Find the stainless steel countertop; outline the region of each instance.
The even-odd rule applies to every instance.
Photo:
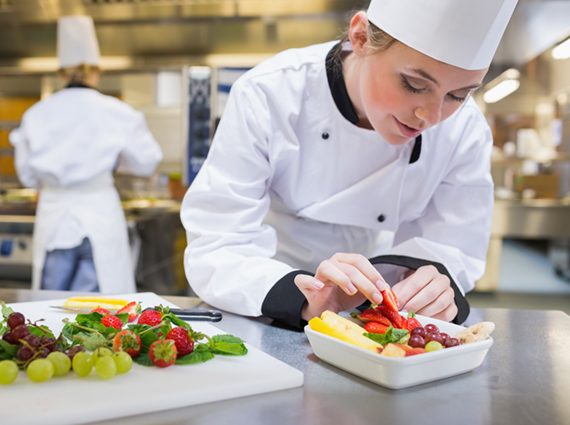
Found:
[[[558,311],[490,309],[474,309],[467,323],[490,320],[496,323],[495,342],[482,366],[470,373],[440,381],[397,391],[386,389],[328,365],[314,355],[304,334],[270,326],[267,320],[246,318],[226,313],[223,320],[215,325],[223,330],[238,335],[254,346],[302,371],[305,375],[305,385],[300,388],[103,422],[101,424],[192,424],[273,425],[312,424],[341,425],[402,424],[409,425],[434,424],[553,425],[570,423],[570,404],[567,400],[570,393],[570,316]],[[0,298],[8,302],[16,302],[65,297],[71,294],[58,292],[0,289]],[[182,307],[191,307],[202,304],[197,298],[165,296],[169,300]]]

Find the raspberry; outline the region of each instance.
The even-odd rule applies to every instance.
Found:
[[[174,341],[166,339],[164,340],[157,340],[150,345],[148,353],[151,360],[155,366],[163,368],[171,365],[175,363],[177,356],[177,351],[176,346]]]
[[[143,311],[138,320],[138,324],[146,324],[150,326],[155,326],[161,323],[162,319],[162,313],[158,311],[154,310],[147,310]]]
[[[189,354],[194,351],[194,342],[191,338],[188,331],[181,327],[175,327],[168,332],[166,339],[174,341],[176,346],[179,357]]]
[[[121,320],[117,317],[109,314],[102,317],[101,322],[104,326],[108,327],[112,327],[116,329],[122,329],[123,324]]]

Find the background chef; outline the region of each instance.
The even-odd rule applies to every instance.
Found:
[[[151,174],[162,157],[161,150],[146,125],[143,115],[117,99],[99,93],[95,88],[99,79],[99,50],[92,18],[85,16],[65,16],[58,21],[58,51],[60,74],[67,84],[64,89],[37,103],[25,113],[20,127],[10,134],[10,139],[15,148],[15,162],[19,178],[25,186],[39,188],[39,200],[34,230],[33,288],[64,290],[114,292],[135,292],[134,272],[131,263],[126,223],[118,194],[113,183],[113,170],[144,176]]]
[[[516,4],[516,0],[473,2],[466,0],[372,0],[367,12],[358,12],[351,20],[346,40],[282,52],[248,72],[234,86],[205,164],[186,195],[181,215],[189,239],[184,259],[187,278],[194,291],[208,303],[236,313],[253,316],[266,315],[295,328],[327,308],[337,311],[353,308],[365,301],[382,302],[381,291],[391,282],[403,309],[446,320],[464,321],[469,309],[463,295],[483,273],[490,228],[493,194],[489,165],[492,143],[490,129],[470,95],[481,83]]]

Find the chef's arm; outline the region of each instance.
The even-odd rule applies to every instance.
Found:
[[[127,139],[120,154],[116,168],[116,172],[144,176],[148,176],[152,174],[158,164],[163,158],[161,148],[148,128],[143,114],[139,111],[135,111],[133,119],[127,134]]]
[[[285,323],[295,320],[300,327],[300,311],[305,300],[293,283],[294,268],[274,258],[277,247],[277,237],[274,229],[263,222],[270,207],[269,183],[272,177],[270,139],[273,134],[270,124],[270,109],[261,92],[240,79],[233,86],[221,121],[219,125],[207,158],[198,175],[187,192],[182,204],[181,219],[187,233],[187,245],[184,262],[187,279],[193,290],[204,301],[218,308],[246,316],[266,316]]]
[[[15,166],[20,182],[27,187],[38,187],[39,183],[30,165],[29,145],[29,141],[26,136],[25,123],[25,118],[22,122],[21,127],[15,129],[10,133],[9,138],[11,143],[14,147],[15,162]]]

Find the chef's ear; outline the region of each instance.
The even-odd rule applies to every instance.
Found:
[[[360,11],[353,16],[350,22],[348,33],[348,38],[351,43],[353,51],[359,56],[363,56],[367,53],[366,51],[368,39],[368,28],[369,24],[367,16],[364,11]]]

